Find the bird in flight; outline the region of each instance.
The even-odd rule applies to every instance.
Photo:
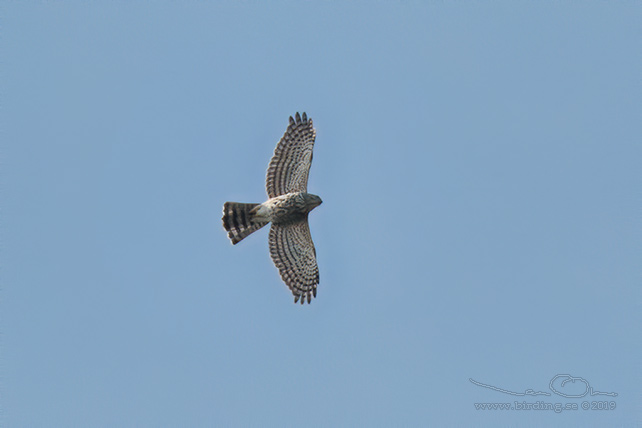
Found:
[[[295,118],[290,117],[288,126],[283,136],[278,143],[267,170],[266,184],[268,199],[265,203],[249,203],[225,202],[223,209],[223,225],[232,244],[236,244],[252,233],[271,222],[269,237],[270,256],[279,271],[282,279],[292,292],[295,302],[311,302],[312,297],[316,297],[319,275],[315,249],[311,236],[308,221],[308,213],[322,203],[321,197],[307,193],[308,176],[313,156],[313,150],[316,134],[312,121],[304,112],[301,117],[297,111]]]

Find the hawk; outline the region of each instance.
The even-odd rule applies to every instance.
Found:
[[[228,202],[224,204],[222,222],[232,244],[236,244],[252,233],[271,222],[269,237],[270,256],[279,271],[282,279],[294,295],[294,302],[311,302],[312,297],[316,297],[319,274],[315,249],[311,236],[308,221],[308,213],[322,203],[321,197],[307,193],[308,176],[313,156],[313,150],[316,134],[312,120],[307,118],[304,112],[301,117],[297,111],[295,118],[290,117],[287,129],[277,145],[267,171],[266,184],[268,199],[265,203],[248,203]]]

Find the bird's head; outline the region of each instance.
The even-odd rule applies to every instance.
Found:
[[[305,196],[305,202],[310,211],[320,205],[322,202],[321,198],[319,196],[312,194],[306,193]]]

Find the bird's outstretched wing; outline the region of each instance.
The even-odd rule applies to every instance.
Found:
[[[316,297],[317,287],[319,283],[319,272],[314,245],[311,237],[307,217],[299,222],[283,224],[272,224],[269,235],[269,244],[271,257],[279,271],[282,278],[293,294],[295,303],[301,299],[301,305],[306,301],[310,303],[312,297]]]
[[[301,116],[297,112],[294,118],[290,117],[288,128],[277,145],[267,170],[266,187],[269,198],[293,192],[307,192],[308,175],[312,160],[314,143],[316,134],[312,120],[307,118],[306,113]]]

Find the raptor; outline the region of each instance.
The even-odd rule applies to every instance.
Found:
[[[271,258],[278,269],[282,279],[292,292],[295,302],[310,303],[312,298],[316,297],[319,275],[315,248],[311,237],[307,214],[323,202],[320,197],[307,192],[308,177],[313,155],[313,150],[316,134],[312,120],[305,114],[296,113],[295,117],[290,117],[288,126],[283,136],[278,143],[267,170],[266,184],[268,199],[265,203],[251,203],[225,202],[223,209],[223,225],[232,244],[236,244],[257,230],[270,223],[269,244]]]

